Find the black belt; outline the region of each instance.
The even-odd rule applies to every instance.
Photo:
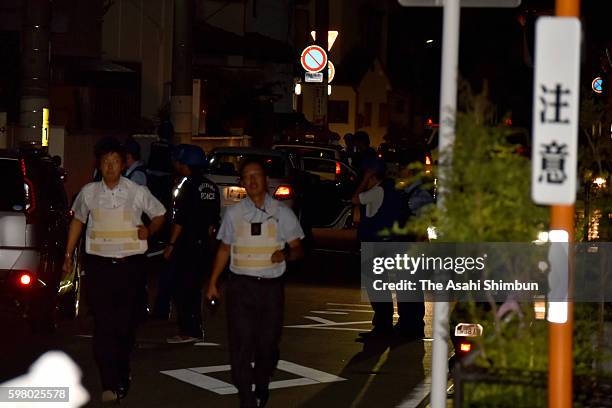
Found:
[[[95,255],[88,254],[87,256],[97,261],[102,262],[113,264],[123,264],[131,262],[136,261],[143,258],[145,256],[142,254],[134,255],[121,258],[106,257]]]
[[[230,275],[229,273],[231,279],[242,278],[260,282],[271,283],[280,281],[283,279],[283,275],[280,276],[275,278],[269,278],[239,274],[230,271]]]

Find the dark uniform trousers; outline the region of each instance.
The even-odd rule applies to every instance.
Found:
[[[124,385],[128,382],[130,371],[130,355],[135,339],[135,331],[142,313],[141,295],[144,289],[144,255],[138,255],[116,260],[110,258],[88,255],[86,259],[86,270],[88,299],[94,319],[93,349],[96,362],[100,371],[103,390],[115,390],[118,385]]]
[[[386,283],[393,282],[398,283],[402,275],[392,276],[387,271],[382,274],[375,277],[370,273],[363,276],[370,299],[376,299],[376,301],[371,300],[371,304],[374,311],[372,323],[376,330],[385,331],[390,331],[393,327],[394,306],[393,302],[392,291],[388,290],[375,292],[373,286],[374,279],[379,279]],[[424,295],[422,291],[418,290],[405,294],[401,291],[396,291],[397,308],[399,317],[398,324],[398,328],[402,334],[422,336],[425,324],[423,319],[425,314]]]
[[[254,383],[257,389],[267,390],[271,378],[279,359],[279,345],[283,323],[284,303],[284,281],[283,277],[271,279],[256,278],[230,273],[226,293],[230,357],[232,380],[239,393],[241,407],[255,407],[255,396],[251,390]],[[254,367],[250,364],[254,361]]]
[[[210,267],[212,256],[209,250],[205,248],[204,244],[198,243],[194,243],[186,247],[177,247],[171,261],[172,272],[175,280],[175,293],[174,297],[177,308],[177,318],[180,335],[199,338],[203,336],[202,321],[202,291],[203,279]]]

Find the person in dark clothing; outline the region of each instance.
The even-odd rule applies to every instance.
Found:
[[[395,222],[403,220],[405,210],[404,193],[396,189],[394,180],[385,178],[385,167],[383,162],[379,160],[367,160],[364,164],[364,177],[353,198],[353,203],[361,206],[361,218],[358,229],[358,237],[361,242],[374,242],[393,241],[394,237],[390,235],[384,237],[380,234],[382,230],[392,227]],[[422,318],[424,311],[424,304],[420,302],[398,301],[398,312],[400,319],[394,329],[393,322],[394,309],[391,291],[376,293],[376,301],[370,300],[374,313],[372,331],[359,334],[365,338],[377,335],[390,335],[395,332],[405,338],[411,338],[422,337],[424,327]],[[369,296],[374,299],[373,292],[369,291]],[[383,277],[388,281],[390,276]],[[371,289],[371,285],[367,285],[368,289]]]
[[[143,161],[141,161],[141,148],[137,141],[133,138],[129,137],[124,144],[126,152],[126,168],[123,175],[138,184],[143,186],[147,186],[147,182],[146,167]]]
[[[203,151],[198,146],[188,145],[178,154],[176,166],[179,174],[182,178],[177,187],[172,208],[171,233],[169,242],[164,252],[164,258],[170,261],[175,275],[175,301],[177,306],[179,335],[167,339],[168,343],[187,343],[201,340],[203,336],[201,308],[202,286],[205,273],[210,267],[212,259],[211,238],[219,223],[220,207],[220,198],[217,186],[202,175],[201,167],[205,160]]]
[[[357,131],[353,136],[352,140],[354,151],[351,156],[351,165],[363,179],[367,166],[377,159],[376,151],[370,146],[370,139],[368,134],[363,131]]]

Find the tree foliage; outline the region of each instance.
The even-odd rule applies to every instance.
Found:
[[[507,139],[521,131],[494,122],[495,110],[487,98],[486,86],[482,94],[474,95],[466,85],[462,85],[461,102],[456,122],[456,134],[451,163],[449,152],[440,152],[438,174],[443,170],[444,199],[442,205],[429,207],[419,218],[412,220],[408,227],[411,232],[423,231],[429,226],[436,226],[439,241],[446,242],[530,242],[537,238],[537,232],[545,229],[548,217],[548,209],[534,204],[530,196],[530,163],[528,159],[518,154],[518,146]]]

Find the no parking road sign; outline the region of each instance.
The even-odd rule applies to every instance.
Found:
[[[315,45],[311,45],[304,49],[301,55],[301,63],[303,67],[306,71],[314,73],[321,72],[327,65],[328,59],[327,54],[322,47]]]

